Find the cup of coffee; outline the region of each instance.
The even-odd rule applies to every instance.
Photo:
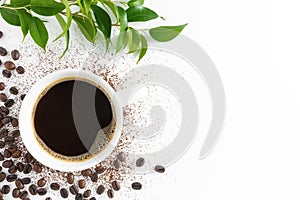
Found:
[[[19,116],[20,125],[20,131],[24,144],[30,153],[41,163],[56,170],[65,171],[77,171],[89,168],[96,165],[107,157],[113,150],[116,146],[120,138],[123,121],[123,111],[116,93],[110,85],[100,77],[90,72],[82,70],[66,69],[67,70],[58,71],[51,73],[40,80],[33,86],[24,99]]]

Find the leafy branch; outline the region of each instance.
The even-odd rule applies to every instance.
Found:
[[[97,33],[101,32],[106,41],[106,49],[108,49],[111,43],[111,35],[112,27],[118,27],[120,31],[118,37],[116,48],[116,53],[127,48],[129,53],[139,53],[138,63],[145,55],[148,48],[148,42],[145,36],[145,32],[149,32],[152,38],[160,42],[167,42],[178,36],[187,24],[178,26],[163,26],[147,29],[140,30],[132,28],[131,23],[138,22],[145,22],[156,19],[160,17],[157,13],[149,8],[143,6],[145,0],[131,0],[127,2],[121,1],[99,0],[62,0],[58,1],[52,0],[11,0],[9,4],[3,3],[0,7],[1,17],[8,23],[15,26],[21,26],[24,39],[29,33],[36,44],[45,50],[49,39],[48,32],[44,21],[40,19],[38,15],[49,17],[55,17],[62,30],[61,34],[56,37],[53,42],[64,36],[66,43],[66,47],[61,57],[65,55],[69,47],[70,35],[69,30],[73,20],[76,24],[81,32],[89,42],[94,43]]]

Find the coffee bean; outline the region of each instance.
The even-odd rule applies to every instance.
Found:
[[[33,184],[29,186],[29,190],[30,194],[35,195],[37,194],[37,191],[38,187],[34,184]]]
[[[106,188],[102,185],[101,185],[97,188],[96,192],[98,192],[96,193],[100,195],[104,193],[105,189]]]
[[[19,162],[15,165],[17,166],[19,172],[22,172],[24,167],[23,163]],[[23,181],[23,183],[24,183],[24,182]]]
[[[117,181],[113,181],[112,183],[112,187],[115,191],[119,191],[120,189],[120,185]]]
[[[47,194],[47,190],[44,188],[39,188],[37,191],[38,195],[42,196],[46,194]]]
[[[75,200],[83,200],[83,195],[79,193],[78,193],[75,198]]]
[[[96,198],[94,197],[92,197],[88,200],[96,200]]]
[[[3,36],[3,32],[1,30],[0,32],[0,38],[4,37]]]
[[[9,70],[5,69],[2,71],[2,75],[7,78],[10,78],[11,76],[11,72]]]
[[[126,158],[126,157],[124,152],[120,152],[117,156],[117,158],[120,160],[118,161],[125,162]]]
[[[4,157],[2,153],[0,151],[0,161],[3,161],[4,159]]]
[[[90,177],[93,182],[97,182],[98,180],[98,174],[97,173],[93,173]]]
[[[7,116],[9,113],[9,109],[7,107],[1,106],[0,109],[1,113],[3,116]]]
[[[13,158],[19,158],[21,155],[21,151],[20,150],[16,150],[12,155]]]
[[[23,172],[25,174],[29,174],[31,172],[32,168],[33,167],[29,164],[25,164],[27,165],[24,165]]]
[[[14,103],[14,100],[13,99],[9,99],[3,104],[7,107],[11,107]]]
[[[139,158],[136,162],[136,166],[138,167],[142,167],[145,163],[145,159],[143,158]]]
[[[2,141],[0,141],[0,149],[4,148],[5,147],[5,143]],[[1,161],[1,160],[0,159],[0,161]]]
[[[1,172],[0,175],[0,182],[4,181],[6,177],[6,174],[3,172]]]
[[[113,198],[114,197],[114,193],[113,190],[109,189],[107,192],[107,194],[109,198]]]
[[[28,151],[24,156],[25,162],[27,163],[31,163],[32,162],[34,158],[32,156]]]
[[[6,85],[4,84],[6,83],[0,82],[0,91],[3,91],[4,90]]]
[[[38,180],[37,185],[40,187],[44,187],[47,181],[43,178],[42,178]]]
[[[61,197],[64,198],[68,198],[68,191],[64,188],[63,187],[60,191]]]
[[[95,170],[97,174],[101,174],[105,172],[106,169],[101,165],[100,165],[96,167]]]
[[[7,185],[3,185],[1,190],[3,194],[8,194],[10,191],[10,187]]]
[[[25,200],[26,197],[27,199],[28,193],[27,191],[26,191],[22,191],[19,196],[20,199]]]
[[[6,49],[2,47],[0,47],[0,56],[6,56],[8,53]]]
[[[31,183],[31,179],[27,177],[25,178],[23,178],[21,179],[23,184],[26,185],[30,183]]]
[[[74,177],[73,173],[68,173],[67,176],[67,181],[69,184],[73,184],[74,182]]]
[[[74,195],[78,194],[79,191],[78,190],[77,186],[73,185],[69,188],[70,193]]]
[[[115,168],[115,169],[119,169],[120,167],[120,162],[117,160],[116,159],[113,163],[113,164]]]
[[[4,138],[4,142],[7,144],[11,144],[15,142],[15,139],[11,136],[7,136]]]
[[[14,198],[18,198],[20,195],[20,190],[17,188],[15,188],[14,190],[13,188],[12,195]]]
[[[85,180],[81,179],[83,180],[79,180],[78,183],[80,189],[81,189],[85,188],[86,184]]]
[[[137,190],[141,190],[142,188],[142,184],[138,182],[134,182],[133,184],[132,182],[132,189]]]
[[[9,90],[11,94],[16,95],[17,95],[19,91],[18,90],[16,87],[11,87]]]
[[[159,173],[164,173],[165,172],[165,168],[162,166],[159,165],[155,166],[155,171]]]
[[[3,93],[1,93],[0,96],[0,101],[3,102],[7,101],[7,96]]]
[[[22,94],[20,97],[21,100],[23,101],[26,95],[27,94]]]
[[[19,74],[24,74],[25,70],[22,66],[19,66],[16,68],[16,72]]]
[[[5,117],[1,120],[2,125],[3,124],[4,125],[10,123],[12,120],[13,119],[9,116],[7,116]]]
[[[19,130],[15,130],[12,132],[12,136],[15,138],[19,137],[20,135],[20,131]]]
[[[17,167],[13,165],[14,166],[11,166],[8,170],[9,173],[12,174],[16,173],[17,171]]]
[[[10,61],[8,61],[4,63],[4,67],[8,70],[14,70],[16,67],[14,63]]]
[[[20,58],[20,54],[18,50],[14,50],[11,52],[11,56],[14,60],[18,60]]]
[[[17,179],[17,175],[15,174],[11,174],[7,176],[6,179],[8,182],[13,182]]]
[[[24,187],[24,185],[21,179],[17,179],[15,182],[16,187],[19,189],[23,189]]]
[[[9,158],[13,155],[12,154],[8,149],[5,149],[4,152],[4,156],[5,158]]]
[[[90,176],[92,174],[92,170],[90,169],[85,169],[87,170],[84,170],[80,173],[84,176]]]
[[[50,186],[51,189],[54,190],[59,190],[60,189],[60,185],[57,183],[51,183]]]
[[[42,172],[42,168],[41,165],[37,164],[34,164],[33,169],[36,173],[41,173]]]
[[[91,194],[91,190],[86,190],[83,194],[84,199],[85,198],[88,198]]]
[[[2,163],[2,167],[7,168],[11,167],[13,165],[13,161],[11,160],[7,160]]]
[[[13,152],[17,151],[17,146],[15,144],[11,144],[10,146],[9,144],[8,151],[10,151],[11,153],[15,153]]]
[[[8,137],[8,129],[3,129],[1,130],[0,131],[0,139],[5,138],[7,135]]]
[[[50,197],[48,197],[44,200],[52,200],[52,198]]]

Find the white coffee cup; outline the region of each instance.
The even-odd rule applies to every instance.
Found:
[[[20,133],[25,146],[35,159],[46,166],[50,167],[50,168],[62,171],[78,171],[92,167],[96,165],[110,155],[116,146],[120,138],[123,121],[123,111],[116,93],[110,85],[100,77],[95,74],[94,73],[82,70],[66,69],[67,70],[56,71],[46,76],[33,85],[23,101],[19,117],[19,123]],[[114,135],[108,144],[97,154],[88,159],[77,161],[63,160],[55,157],[45,150],[40,144],[35,133],[35,129],[33,121],[34,111],[37,101],[39,101],[41,93],[52,84],[62,79],[69,78],[71,77],[87,80],[102,88],[111,101],[111,105],[114,111],[113,118],[116,122],[116,126],[114,129]]]

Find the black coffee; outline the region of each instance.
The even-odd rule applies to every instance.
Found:
[[[66,80],[55,85],[43,94],[36,106],[34,117],[34,124],[36,133],[48,148],[55,152],[64,156],[78,156],[89,152],[95,142],[95,141],[100,130],[109,130],[113,120],[113,112],[109,97],[97,87],[90,83],[79,80]]]

